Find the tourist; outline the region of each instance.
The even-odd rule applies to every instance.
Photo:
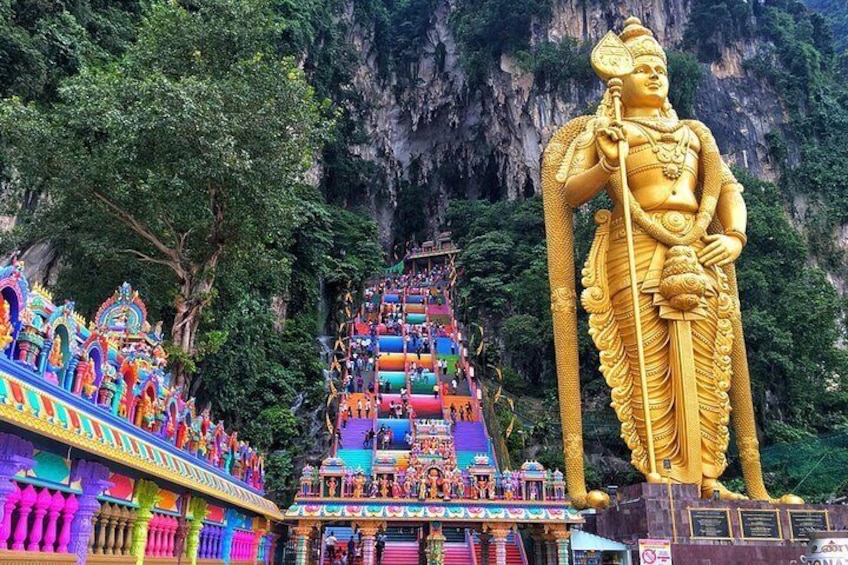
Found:
[[[451,394],[456,395],[458,390],[458,383],[456,378],[453,378],[451,382]]]
[[[331,530],[328,536],[325,540],[325,544],[327,555],[331,561],[335,558],[336,554],[336,546],[337,540],[334,535],[334,534]]]
[[[435,383],[437,384],[434,384],[432,389],[433,391],[433,397],[436,399],[440,398],[439,397],[439,390],[440,388],[439,383]]]
[[[357,400],[357,418],[360,419],[362,418],[362,411],[363,405],[362,400],[361,398]],[[367,415],[367,407],[366,409],[366,417]]]
[[[353,535],[351,535],[348,541],[347,545],[347,549],[348,565],[354,565],[354,563],[356,552],[356,542]]]
[[[382,559],[385,548],[386,541],[386,537],[385,533],[381,531],[377,534],[376,545],[376,565],[382,565]]]

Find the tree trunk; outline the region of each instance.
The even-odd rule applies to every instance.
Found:
[[[199,379],[190,379],[194,370],[194,359],[197,353],[196,344],[197,334],[203,310],[211,301],[215,280],[215,268],[217,264],[217,256],[205,265],[203,269],[196,267],[191,268],[192,274],[180,281],[180,292],[175,300],[176,315],[171,331],[171,337],[174,345],[180,349],[184,355],[184,359],[172,359],[170,365],[174,387],[184,386],[183,395],[188,397],[190,388],[195,390],[199,384]]]

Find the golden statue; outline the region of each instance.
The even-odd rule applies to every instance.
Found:
[[[612,405],[621,423],[622,436],[632,453],[632,463],[651,482],[669,481],[699,485],[704,497],[745,498],[724,488],[718,480],[726,468],[731,409],[748,496],[769,501],[762,477],[734,266],[746,242],[746,210],[741,187],[723,161],[711,132],[699,121],[678,119],[667,98],[669,86],[666,55],[650,31],[632,16],[619,36],[609,32],[591,54],[597,74],[608,81],[608,88],[595,115],[576,118],[557,132],[544,152],[542,178],[558,378],[569,494],[575,506],[605,506],[609,498],[597,491],[587,493],[584,480],[582,430],[576,335],[576,306],[572,211],[605,190],[614,204],[612,211],[600,210],[595,217],[598,228],[583,273],[581,302],[590,315],[590,334],[600,353],[601,371],[611,389]]]

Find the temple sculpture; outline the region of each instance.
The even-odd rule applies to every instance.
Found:
[[[591,63],[608,86],[595,115],[576,118],[558,131],[547,146],[543,160],[543,192],[559,389],[569,494],[576,506],[604,506],[609,500],[602,492],[585,492],[576,331],[576,301],[572,225],[573,210],[605,191],[614,205],[595,214],[597,231],[583,270],[581,302],[590,315],[590,334],[600,353],[600,363],[633,465],[650,481],[700,485],[702,497],[745,498],[723,487],[719,479],[726,468],[732,416],[748,497],[769,500],[762,478],[734,264],[746,243],[746,212],[742,187],[722,159],[710,129],[696,120],[679,120],[668,100],[667,56],[651,31],[631,16],[620,36],[610,32],[593,51]],[[787,494],[783,502],[797,502],[798,498]]]

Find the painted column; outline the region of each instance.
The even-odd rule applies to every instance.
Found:
[[[309,543],[313,525],[311,522],[299,522],[297,528],[296,526],[293,530],[295,537],[295,546],[296,558],[295,565],[307,565],[309,560]]]
[[[9,433],[0,433],[0,524],[11,524],[11,517],[6,518],[7,511],[13,510],[17,500],[12,504],[6,504],[11,494],[18,495],[20,489],[12,479],[19,471],[32,469],[35,465],[33,458],[33,447],[31,443]],[[6,534],[7,539],[11,533]]]
[[[222,539],[222,557],[225,565],[230,565],[233,555],[233,549],[235,538],[235,530],[237,523],[239,520],[239,513],[234,509],[230,508],[225,512],[226,524]]]
[[[546,565],[557,565],[557,560],[556,543],[555,539],[552,534],[547,534],[545,537],[546,561]]]
[[[570,531],[563,529],[554,531],[554,534],[557,551],[558,561],[558,565],[569,565],[569,545]]]
[[[489,532],[481,532],[479,535],[481,551],[481,561],[480,565],[489,565],[490,557],[490,544],[492,537]]]
[[[426,551],[427,561],[427,565],[444,565],[444,548],[445,538],[442,532],[441,523],[434,521],[431,525],[431,531],[427,539]]]
[[[263,529],[259,529],[254,532],[252,539],[249,539],[250,546],[246,557],[251,561],[259,561],[263,558],[262,551],[261,551],[264,547],[266,539],[265,537],[266,531]]]
[[[72,472],[72,481],[81,481],[82,494],[77,498],[78,508],[71,525],[71,537],[69,547],[70,553],[76,554],[78,565],[85,565],[88,555],[88,547],[92,531],[92,517],[100,508],[100,504],[97,499],[111,484],[108,480],[110,472],[108,468],[101,464],[77,459]]]
[[[147,547],[149,523],[153,517],[153,509],[159,500],[159,487],[153,482],[146,480],[138,480],[136,484],[134,493],[139,505],[136,516],[136,521],[133,530],[133,540],[131,554],[136,557],[136,565],[142,565],[144,560],[146,547]]]
[[[205,500],[194,497],[189,501],[189,511],[192,515],[192,519],[188,531],[186,543],[186,555],[191,561],[191,565],[196,565],[200,546],[200,534],[203,527],[203,520],[205,519],[208,509],[208,504]]]
[[[362,537],[363,551],[363,565],[376,565],[375,542],[376,535],[379,529],[380,524],[376,522],[364,522],[359,524]]]
[[[509,531],[509,526],[498,524],[492,526],[490,530],[495,544],[496,565],[506,565],[506,544]]]

